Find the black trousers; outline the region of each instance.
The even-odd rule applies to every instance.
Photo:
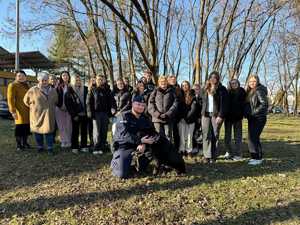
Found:
[[[266,123],[267,119],[266,117],[257,117],[259,118],[254,117],[250,117],[249,119],[248,117],[248,146],[250,154],[252,159],[262,159],[262,146],[260,140],[260,136],[263,130]]]
[[[93,135],[93,119],[89,118],[87,118],[88,130],[88,135],[90,143],[90,147],[93,147],[94,146]]]
[[[71,136],[72,149],[76,149],[83,148],[87,147],[87,117],[85,116],[79,116],[79,117],[78,121],[75,121],[72,117],[72,138]],[[81,138],[80,145],[79,144],[79,133]]]
[[[30,125],[28,124],[16,124],[15,129],[15,136],[16,140],[17,148],[23,148],[27,146],[25,145],[28,145],[27,141],[28,137],[30,134]]]
[[[200,119],[196,121],[195,126],[194,132],[193,135],[193,148],[195,148],[199,150],[202,149],[203,139],[202,130],[201,117]]]

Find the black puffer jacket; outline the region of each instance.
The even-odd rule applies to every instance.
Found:
[[[245,115],[247,118],[252,117],[258,118],[265,117],[267,116],[268,110],[268,96],[267,98],[268,93],[267,88],[264,86],[260,84],[259,84],[256,89],[253,93],[248,93],[246,106],[245,109]]]
[[[71,116],[73,118],[77,116],[78,116],[79,113],[86,113],[86,100],[88,91],[88,87],[84,87],[84,102],[81,102],[80,98],[76,93],[73,88],[73,87],[70,86],[64,96],[65,105],[67,110]]]
[[[173,89],[169,87],[165,90],[164,90],[160,88],[156,88],[151,94],[149,98],[148,107],[148,111],[151,116],[152,116],[152,122],[167,123],[171,122],[171,121],[175,116],[177,111],[178,105],[178,99]],[[161,115],[165,114],[166,118],[161,118]]]
[[[87,97],[87,114],[89,118],[95,118],[95,113],[98,112],[104,112],[111,116],[111,110],[113,107],[113,103],[114,99],[112,95],[112,93],[110,89],[106,87],[97,87],[90,90]]]
[[[178,108],[179,122],[182,118],[183,119],[189,124],[194,123],[196,122],[199,115],[199,111],[200,109],[197,100],[195,96],[194,95],[191,104],[189,105],[185,103],[184,99],[181,100],[179,104]]]
[[[118,113],[126,111],[130,109],[131,105],[131,96],[130,92],[126,89],[120,90],[116,89],[113,93],[114,98],[115,102],[114,100],[113,105],[114,103],[113,108],[117,109],[116,110],[116,113]]]
[[[233,121],[238,121],[242,119],[244,114],[246,99],[246,93],[244,89],[245,88],[240,87],[236,90],[232,90],[234,89],[228,91],[228,113],[226,117],[226,120]]]
[[[213,96],[213,105],[214,103],[213,112],[213,116],[218,117],[220,117],[224,119],[226,115],[228,112],[228,93],[226,88],[221,84],[220,83],[214,95]],[[203,90],[202,95],[202,115],[204,116],[208,109],[208,94],[206,90]]]

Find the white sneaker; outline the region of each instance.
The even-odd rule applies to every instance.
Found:
[[[98,151],[94,151],[93,154],[96,155],[102,155],[103,153],[104,152],[100,150]]]
[[[78,154],[79,150],[78,152],[78,149],[72,149],[72,153],[77,154]]]
[[[249,159],[248,165],[258,165],[262,164],[263,160],[261,160],[251,159],[250,161]]]
[[[81,151],[85,153],[88,153],[89,152],[89,148],[88,148],[84,147],[86,148],[81,148],[80,152]]]
[[[231,159],[234,161],[238,161],[242,160],[242,157],[238,156],[235,156]]]
[[[228,152],[226,152],[224,156],[225,159],[229,159],[230,157],[230,153]]]

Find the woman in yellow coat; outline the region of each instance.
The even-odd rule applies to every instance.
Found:
[[[28,145],[27,139],[30,134],[29,117],[29,108],[24,104],[23,99],[25,95],[29,88],[26,78],[26,73],[23,71],[17,71],[15,81],[8,85],[7,98],[10,113],[11,113],[15,121],[16,126],[15,129],[15,134],[17,146],[17,151],[21,151],[26,148],[30,148],[29,143]]]

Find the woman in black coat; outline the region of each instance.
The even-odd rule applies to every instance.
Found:
[[[205,159],[205,163],[214,163],[218,155],[218,147],[219,135],[221,127],[227,112],[228,102],[228,96],[227,89],[221,84],[220,80],[220,76],[218,72],[214,71],[210,75],[203,92],[202,99],[203,106],[202,107],[202,120],[203,142],[203,152]]]
[[[201,84],[194,84],[193,86],[193,90],[197,104],[198,109],[197,112],[197,118],[195,123],[195,127],[193,137],[193,154],[198,153],[202,155],[203,155],[202,148],[203,142],[202,131],[201,118],[202,104],[202,100],[201,95],[202,89],[200,85]]]
[[[228,90],[228,113],[225,119],[225,143],[227,151],[225,155],[226,160],[227,159],[240,160],[242,155],[241,156],[242,133],[242,121],[244,112],[246,93],[244,88],[240,87],[240,83],[237,79],[233,79],[229,81]],[[232,129],[234,132],[234,145],[232,142]]]
[[[86,109],[86,100],[88,92],[88,88],[84,86],[82,81],[79,75],[71,78],[71,86],[69,86],[67,91],[64,97],[65,99],[65,103],[67,110],[71,116],[72,120],[72,129],[71,144],[72,152],[77,154],[79,150],[84,152],[88,152],[87,143],[87,132],[88,126],[87,128],[88,123]],[[79,146],[79,133],[81,138],[80,137],[81,142]]]
[[[267,92],[267,88],[261,84],[260,85],[259,77],[255,75],[251,75],[248,79],[246,90],[247,95],[246,98],[245,116],[247,117],[248,121],[248,146],[251,156],[251,158],[248,164],[251,165],[258,165],[262,163],[262,148],[260,140],[260,136],[263,130],[267,120],[268,104]]]
[[[179,123],[177,124],[179,133],[180,140],[179,147],[179,152],[183,154],[192,154],[193,148],[193,134],[195,126],[195,123],[197,119],[198,113],[199,108],[194,94],[192,90],[191,91],[190,83],[187,81],[183,81],[181,85],[182,93],[183,93],[178,109]]]
[[[116,120],[117,116],[131,108],[131,94],[127,89],[123,80],[123,79],[118,78],[116,82],[116,87],[113,92],[114,101],[113,103],[113,107],[115,110],[113,114],[112,125],[112,134],[116,133],[115,132],[116,127]]]

